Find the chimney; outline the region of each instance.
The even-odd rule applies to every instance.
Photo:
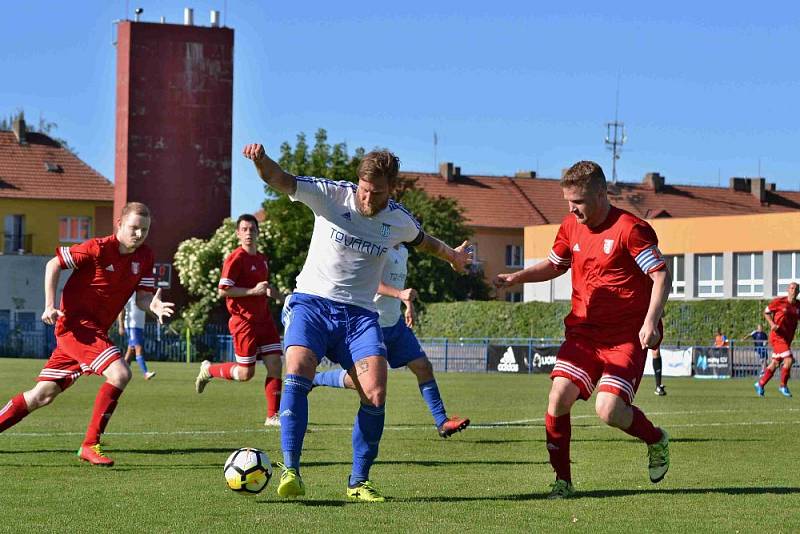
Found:
[[[762,203],[766,201],[766,181],[764,177],[760,177],[750,179],[750,191],[752,195]]]
[[[442,177],[447,181],[445,182],[451,182],[455,181],[456,175],[454,171],[454,164],[451,162],[442,162],[439,167],[439,172]]]
[[[12,123],[12,128],[15,135],[19,144],[27,144],[26,135],[27,131],[26,128],[26,124],[24,118],[21,113]]]
[[[211,10],[210,13],[210,19],[211,27],[219,27],[220,23],[219,25],[220,12],[216,10]]]
[[[729,181],[729,189],[734,190],[732,191],[749,192],[750,190],[750,183],[749,179],[741,177],[731,177]]]
[[[193,24],[193,10],[194,9],[186,7],[188,8],[184,8],[184,25],[188,26],[192,26]]]
[[[646,188],[650,189],[656,192],[663,190],[665,183],[665,177],[661,175],[657,172],[651,172],[645,174],[642,182]]]
[[[517,178],[536,178],[536,175],[537,176],[535,171],[525,170],[519,170],[521,171],[516,171],[514,177]]]
[[[770,183],[766,184],[766,190],[770,192],[775,192],[776,190],[776,184],[774,183]]]

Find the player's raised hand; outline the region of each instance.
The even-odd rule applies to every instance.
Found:
[[[495,276],[492,281],[493,286],[498,289],[510,287],[517,284],[513,280],[514,274],[512,273],[502,273]]]
[[[164,319],[172,316],[174,312],[174,303],[168,302],[162,302],[161,297],[162,289],[158,288],[150,303],[150,310],[158,319],[159,324],[163,324]]]
[[[266,156],[266,152],[263,145],[257,143],[244,145],[243,154],[246,158],[256,162]]]
[[[467,266],[471,264],[473,261],[474,248],[469,243],[469,241],[464,241],[461,245],[453,249],[454,253],[451,259],[450,264],[454,270],[461,273],[465,272]]]
[[[54,325],[59,317],[63,317],[64,313],[60,310],[52,306],[46,306],[41,318],[44,323],[50,325]]]

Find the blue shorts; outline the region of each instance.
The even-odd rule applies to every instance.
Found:
[[[768,350],[766,346],[756,346],[755,350],[760,360],[766,360],[768,357]]]
[[[425,356],[425,354],[412,330],[407,326],[403,317],[400,317],[398,321],[394,326],[382,328],[384,340],[388,354],[387,359],[391,368],[397,368],[405,366],[412,361]]]
[[[144,337],[142,328],[125,328],[126,334],[128,337],[128,347],[140,346],[144,346]]]
[[[387,353],[378,321],[378,314],[358,306],[339,303],[322,297],[301,293],[295,293],[286,299],[282,314],[282,321],[285,327],[284,344],[286,350],[293,345],[302,346],[311,350],[319,360],[326,356],[332,361],[339,364],[343,369],[348,370],[359,360],[371,356],[381,356],[386,357]]]

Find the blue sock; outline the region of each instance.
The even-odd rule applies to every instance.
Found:
[[[345,370],[330,370],[328,371],[316,373],[313,382],[313,386],[323,386],[339,388],[344,388],[344,378],[347,373]]]
[[[361,404],[356,417],[352,435],[353,455],[353,464],[349,482],[351,486],[369,479],[369,470],[378,454],[379,445],[384,427],[385,415],[384,405],[377,407]]]
[[[308,394],[312,387],[311,381],[299,375],[287,374],[284,380],[284,387],[281,399],[279,411],[281,424],[281,447],[283,452],[284,464],[288,467],[299,470],[300,460],[304,437],[308,423]]]
[[[433,416],[437,428],[447,421],[446,411],[435,379],[419,384],[419,389]]]
[[[143,355],[136,355],[136,360],[143,374],[146,374],[148,371],[148,369]]]

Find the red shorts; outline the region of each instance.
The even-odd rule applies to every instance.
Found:
[[[793,357],[790,345],[787,341],[773,332],[770,336],[770,341],[773,350],[772,359],[781,360],[788,357]]]
[[[551,377],[563,377],[572,381],[580,390],[579,399],[588,400],[596,386],[599,391],[614,393],[631,405],[644,371],[647,349],[642,349],[637,335],[632,335],[631,340],[613,345],[603,345],[584,336],[569,336],[560,348]]]
[[[254,323],[240,319],[234,316],[229,321],[229,329],[233,338],[234,351],[237,364],[245,366],[252,366],[262,355],[277,354],[282,354],[281,341],[274,323],[271,319],[264,322]]]
[[[82,326],[76,326],[64,331],[56,337],[57,345],[38,377],[36,381],[49,381],[56,382],[63,391],[70,386],[83,374],[94,374],[101,375],[109,365],[120,358],[120,351],[108,338],[106,333],[90,327]]]

